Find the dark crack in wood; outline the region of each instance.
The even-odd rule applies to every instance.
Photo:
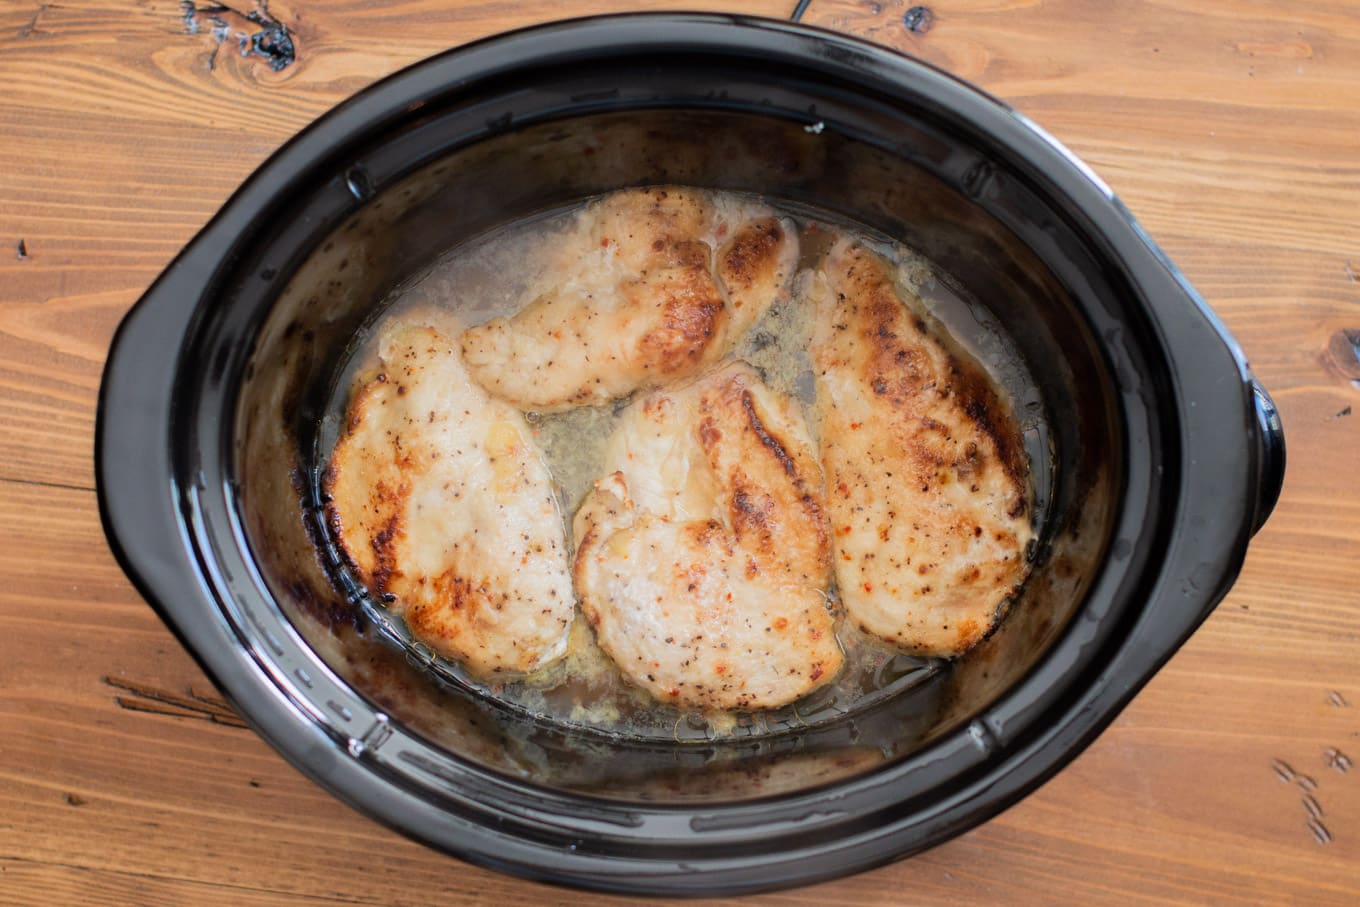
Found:
[[[193,718],[227,726],[245,729],[249,727],[226,702],[215,697],[201,697],[191,692],[187,696],[174,693],[146,684],[105,675],[102,682],[116,689],[133,694],[133,697],[115,696],[115,703],[127,710],[165,715],[171,717]]]
[[[903,17],[903,25],[914,34],[926,34],[934,24],[935,14],[929,6],[919,5],[908,8]]]
[[[18,38],[27,38],[31,36],[36,29],[40,20],[49,9],[51,5],[45,3],[39,5],[29,22],[19,28],[17,35]]]
[[[224,4],[198,4],[189,0],[180,3],[180,13],[186,34],[197,35],[205,31],[215,39],[216,43],[207,63],[209,71],[215,70],[217,52],[221,45],[230,40],[238,41],[241,56],[261,58],[276,72],[281,71],[297,61],[297,52],[295,40],[289,27],[270,13],[267,0],[257,0],[252,11],[244,12]]]

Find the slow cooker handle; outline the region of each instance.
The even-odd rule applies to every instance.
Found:
[[[1258,470],[1253,534],[1260,530],[1271,514],[1279,498],[1285,473],[1286,459],[1286,447],[1282,425],[1278,410],[1270,396],[1258,380],[1253,379],[1251,383],[1257,424]]]

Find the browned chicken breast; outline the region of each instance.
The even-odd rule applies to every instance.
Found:
[[[379,338],[379,371],[353,393],[344,430],[334,450],[325,481],[332,531],[360,578],[404,618],[413,635],[477,675],[535,670],[563,654],[574,609],[563,524],[546,465],[517,409],[488,397],[468,376],[460,358],[455,329],[408,323],[390,325]]]
[[[495,318],[466,332],[461,345],[469,372],[490,393],[523,409],[546,412],[605,401],[691,375],[724,357],[785,287],[797,263],[797,238],[790,226],[758,203],[728,199],[716,202],[708,193],[671,187],[616,192],[586,207],[572,228],[557,238],[528,304],[512,316]]]
[[[817,381],[817,411],[834,544],[835,571],[846,615],[868,632],[918,653],[946,656],[963,653],[985,635],[1026,573],[1025,549],[1032,536],[1028,513],[1027,466],[1015,419],[978,366],[949,351],[930,331],[914,298],[903,302],[890,263],[862,246],[843,241],[832,248],[812,285],[818,313],[812,351]]]
[[[604,477],[584,501],[574,520],[576,589],[600,644],[629,680],[666,702],[711,709],[771,708],[791,702],[835,676],[843,661],[824,592],[830,582],[830,549],[822,503],[821,478],[813,447],[796,401],[773,394],[747,365],[734,364],[679,389],[656,392],[630,405],[609,445]]]

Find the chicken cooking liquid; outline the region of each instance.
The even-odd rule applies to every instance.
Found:
[[[526,358],[544,367],[551,394],[514,378],[515,359],[477,366],[501,370],[525,426],[552,481],[558,509],[549,516],[570,554],[577,541],[571,521],[603,478],[609,458],[629,455],[619,439],[649,400],[664,398],[730,362],[745,362],[760,393],[785,400],[816,446],[818,380],[812,355],[818,282],[832,249],[854,242],[890,263],[898,294],[923,306],[909,317],[929,320],[930,333],[986,371],[1020,422],[1000,429],[1021,440],[1031,468],[1027,521],[1037,529],[1043,517],[1050,464],[1038,391],[987,310],[951,288],[951,281],[918,256],[861,228],[812,210],[773,209],[765,201],[733,194],[674,189],[664,201],[637,194],[668,218],[660,227],[675,232],[676,217],[691,217],[695,245],[640,243],[634,268],[644,279],[612,280],[600,270],[610,247],[628,227],[587,222],[601,206],[580,205],[512,225],[449,252],[417,279],[395,292],[338,374],[319,461],[329,461],[356,389],[376,380],[379,336],[404,322],[450,321],[465,328],[515,324],[516,314],[547,311],[531,329],[552,332],[580,315],[571,308],[619,286],[658,285],[673,297],[682,292],[706,318],[714,305],[756,305],[701,335],[696,354],[649,359],[641,341],[620,354],[634,374],[620,380],[597,368],[596,359],[619,348],[608,339],[638,335],[637,310],[596,308],[590,317],[591,344],[574,344],[568,370],[557,347],[529,347]],[[616,642],[602,650],[600,633],[641,612],[628,598],[660,574],[629,555],[611,568],[613,594],[586,599],[592,622],[579,615],[566,633],[566,655],[531,674],[475,672],[408,628],[390,594],[370,594],[363,605],[398,644],[410,648],[446,679],[548,720],[619,735],[700,740],[729,735],[764,736],[831,721],[888,696],[907,695],[942,668],[941,660],[905,652],[846,619],[839,589],[828,571],[808,570],[786,558],[779,566],[816,577],[817,593],[841,657],[830,657],[820,645],[755,649],[762,626],[728,659],[708,635],[680,625],[696,584],[662,588],[645,626],[635,624],[627,637],[647,642],[646,626],[657,627],[655,651]],[[718,695],[714,664],[741,685],[744,667],[780,658],[806,681],[787,688],[796,701]],[[705,488],[686,466],[655,501],[651,520],[697,520]],[[757,570],[747,577],[729,564],[718,593],[778,596],[780,587]],[[559,301],[563,270],[586,253],[595,257],[571,279],[579,298]],[[702,515],[730,536],[722,552],[741,547],[718,507]],[[728,237],[751,223],[761,225],[744,248]],[[689,556],[688,566],[723,560],[704,547]],[[655,677],[684,678],[692,664],[698,692]],[[704,277],[713,260],[726,261],[726,271],[711,279]],[[622,651],[647,662],[619,669]],[[614,383],[607,392],[589,393],[599,376]],[[769,264],[763,273],[749,261],[762,253]],[[578,578],[577,596],[599,586]],[[479,376],[495,395],[498,379]],[[646,473],[634,471],[634,485],[647,484]],[[667,558],[685,546],[667,542]],[[677,437],[688,437],[689,427],[676,424]],[[539,409],[534,393],[553,403]],[[683,373],[655,375],[653,367]],[[663,625],[674,611],[678,626]],[[777,468],[766,483],[782,481]],[[680,449],[668,443],[648,451]]]

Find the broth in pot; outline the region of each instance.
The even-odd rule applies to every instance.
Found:
[[[771,736],[832,722],[890,697],[906,696],[994,629],[1027,574],[1049,493],[1048,432],[1036,384],[990,315],[925,258],[863,228],[815,211],[716,190],[657,187],[617,192],[510,225],[453,249],[393,294],[355,340],[336,378],[317,448],[329,546],[346,569],[336,579],[380,628],[446,680],[536,717],[610,736],[688,741]]]

